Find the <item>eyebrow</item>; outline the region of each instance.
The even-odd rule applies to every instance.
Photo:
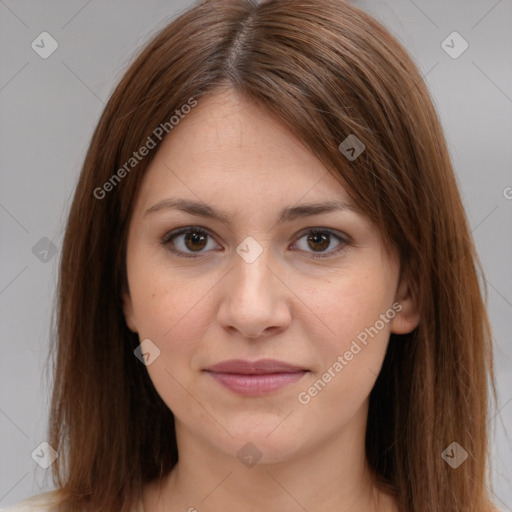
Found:
[[[193,215],[211,218],[219,221],[228,226],[232,225],[231,219],[226,213],[219,211],[203,202],[199,202],[187,199],[169,198],[160,201],[146,210],[144,216],[167,210],[179,210]],[[355,206],[342,200],[320,202],[306,203],[295,206],[290,206],[282,210],[279,214],[276,223],[280,224],[298,219],[330,212],[336,212],[349,210],[358,213],[359,211]]]

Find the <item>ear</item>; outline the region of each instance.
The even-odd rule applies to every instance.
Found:
[[[391,323],[391,332],[397,334],[407,334],[414,330],[418,325],[420,320],[420,316],[416,299],[412,296],[410,282],[409,278],[401,273],[401,275],[395,297],[396,309],[394,304],[393,308],[397,312]]]
[[[126,323],[129,328],[132,332],[138,332],[136,326],[133,309],[133,305],[131,297],[129,291],[125,290],[122,294],[123,310]]]

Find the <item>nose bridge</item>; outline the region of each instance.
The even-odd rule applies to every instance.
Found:
[[[247,236],[236,248],[237,257],[235,259],[235,273],[238,286],[242,292],[243,297],[251,296],[254,293],[258,293],[264,290],[269,291],[271,273],[268,267],[271,265],[270,259],[271,251],[268,246],[264,246],[264,242],[259,242],[251,236]]]
[[[249,237],[237,247],[233,263],[234,267],[231,272],[223,295],[219,313],[219,322],[225,327],[235,328],[247,337],[259,337],[264,330],[271,328],[281,328],[290,321],[289,312],[282,301],[283,290],[270,269],[276,266],[272,259],[272,252],[266,245],[258,243],[255,239]]]

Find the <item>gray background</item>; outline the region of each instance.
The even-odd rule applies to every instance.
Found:
[[[0,145],[0,225],[2,241],[0,245],[0,342],[0,507],[7,506],[33,494],[52,488],[48,473],[32,460],[31,453],[45,438],[49,390],[44,367],[48,351],[49,330],[64,224],[72,195],[90,137],[108,97],[135,52],[156,31],[192,2],[155,0],[148,1],[120,0],[26,1],[0,0]],[[512,0],[459,1],[354,1],[386,25],[403,43],[421,69],[442,120],[472,231],[484,266],[489,289],[488,305],[494,333],[498,405],[493,411],[491,424],[495,501],[505,511],[512,511],[512,443],[510,436],[512,421],[511,331],[512,301],[512,63]],[[455,60],[446,53],[440,43],[455,30],[469,43],[469,48]],[[30,45],[45,30],[58,42],[58,48],[47,60],[40,57]],[[31,250],[44,236],[51,240],[58,251],[45,262]]]

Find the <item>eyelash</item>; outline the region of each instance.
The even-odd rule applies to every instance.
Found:
[[[168,233],[163,238],[161,243],[165,246],[173,253],[180,257],[187,258],[200,258],[202,253],[198,252],[196,256],[179,250],[169,248],[173,240],[180,235],[190,233],[195,233],[213,238],[209,232],[203,228],[196,226],[187,226]],[[297,241],[307,235],[314,234],[328,234],[341,242],[339,246],[327,253],[309,253],[313,259],[318,259],[327,258],[343,250],[346,245],[350,245],[349,241],[345,238],[337,234],[333,231],[329,229],[311,228],[302,232]]]

